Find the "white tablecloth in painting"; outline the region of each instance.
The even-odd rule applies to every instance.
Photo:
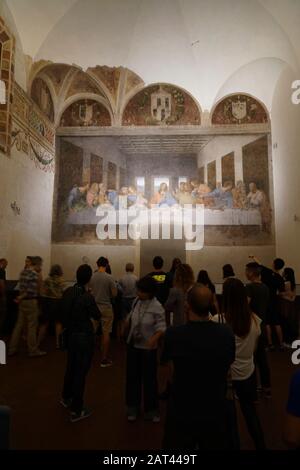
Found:
[[[204,209],[204,225],[209,226],[225,226],[244,225],[261,226],[261,217],[260,212],[256,209],[243,210],[237,209],[229,209],[221,210],[207,209]],[[70,213],[67,219],[67,223],[73,225],[96,225],[102,217],[96,216],[96,208],[87,208],[80,211]],[[114,212],[113,207],[107,207],[103,210],[110,210]],[[166,207],[161,209],[162,214],[166,211]]]
[[[261,225],[261,216],[259,211],[255,209],[244,210],[238,209],[228,209],[222,210],[204,209],[204,224],[217,226],[218,225],[229,225],[227,226],[236,225]]]

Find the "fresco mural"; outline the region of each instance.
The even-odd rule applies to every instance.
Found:
[[[0,17],[0,76],[2,88],[5,85],[6,95],[6,103],[0,102],[0,151],[7,155],[10,155],[11,144],[12,120],[13,85],[14,81],[14,68],[15,64],[14,60],[15,48],[15,42],[13,36],[7,27],[2,17]]]
[[[88,68],[86,72],[90,72],[94,75],[100,79],[107,88],[114,99],[116,99],[120,78],[121,72],[121,67],[114,67],[102,66],[96,65],[98,66]]]
[[[90,77],[85,73],[81,71],[78,71],[74,76],[69,86],[66,98],[67,98],[76,94],[81,93],[92,93],[103,96],[103,95]]]
[[[15,148],[17,152],[22,152],[29,156],[30,159],[34,161],[36,167],[46,172],[54,173],[55,151],[55,129],[53,124],[49,122],[37,105],[33,101],[15,81],[13,91],[12,116],[11,148]]]
[[[41,110],[48,118],[52,123],[54,120],[54,109],[51,94],[47,85],[41,78],[38,77],[33,80],[31,91],[31,96],[34,102],[38,105]]]
[[[213,113],[212,120],[212,124],[218,125],[237,124],[256,124],[269,122],[268,121],[267,113],[261,104],[256,100],[248,95],[240,94],[236,94],[222,100],[216,107]]]
[[[79,100],[70,105],[63,113],[60,122],[60,126],[64,127],[83,126],[111,126],[111,120],[109,112],[104,105],[94,100],[88,99],[82,99],[84,100]]]
[[[63,83],[66,77],[66,76],[71,69],[76,70],[75,68],[69,65],[63,64],[50,64],[42,69],[42,72],[47,74],[51,81],[55,89],[56,94],[58,95],[61,89]]]
[[[266,135],[262,137],[253,136],[245,146],[239,136],[233,136],[233,151],[225,154],[222,163],[222,156],[217,157],[220,161],[221,174],[217,173],[215,155],[211,152],[211,161],[203,162],[197,169],[197,155],[186,160],[186,164],[182,166],[174,164],[172,170],[167,162],[157,156],[157,163],[151,159],[151,171],[149,161],[140,157],[126,159],[126,168],[110,161],[110,152],[100,157],[88,153],[87,149],[78,147],[62,140],[61,153],[59,157],[60,165],[59,179],[56,183],[60,227],[54,231],[56,241],[93,242],[97,240],[96,227],[99,220],[99,211],[116,211],[122,208],[134,208],[138,211],[145,209],[157,209],[163,211],[175,211],[186,206],[195,207],[202,205],[204,212],[204,232],[205,244],[215,246],[269,245],[274,243],[268,160],[268,139]],[[104,242],[114,244],[131,242],[122,240],[117,235],[115,239]],[[235,161],[242,171],[238,176],[233,165]],[[90,165],[89,179],[85,170],[86,163],[84,158]],[[214,141],[214,151],[219,145]],[[118,171],[120,176],[119,182],[117,178]],[[118,141],[116,137],[115,142],[116,148]],[[171,155],[168,162],[172,160]]]
[[[185,92],[173,86],[164,84],[160,84],[150,86],[137,93],[129,102],[124,110],[122,122],[124,126],[129,126],[134,125],[138,126],[157,125],[201,125],[201,120],[200,113],[196,104],[190,96]]]
[[[143,85],[144,83],[142,79],[136,74],[132,71],[128,69],[126,69],[126,80],[125,95],[131,91],[134,88],[140,85]]]

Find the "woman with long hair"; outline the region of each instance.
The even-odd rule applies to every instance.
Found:
[[[167,274],[167,278],[166,281],[168,285],[169,289],[173,287],[173,283],[175,272],[178,266],[182,263],[180,259],[181,258],[175,258],[172,260],[172,264],[170,270]]]
[[[175,326],[182,325],[185,321],[185,308],[186,294],[188,290],[195,282],[194,275],[192,268],[187,264],[182,263],[177,266],[174,276],[173,287],[170,289],[168,298],[164,306],[166,312],[167,324],[170,324],[170,314],[173,313],[173,318],[172,325]]]
[[[171,287],[166,303],[164,305],[167,326],[178,326],[184,324],[186,321],[186,297],[188,290],[192,287],[195,282],[194,274],[190,265],[182,263],[178,264],[174,274],[173,287]],[[169,369],[165,380],[164,390],[160,395],[160,400],[165,400],[169,397],[171,386],[171,372]],[[171,319],[171,313],[172,315],[172,322]]]
[[[265,449],[264,437],[260,422],[256,412],[255,403],[257,400],[257,390],[254,357],[254,352],[256,348],[259,335],[261,334],[260,325],[261,320],[250,310],[248,302],[246,290],[242,282],[235,278],[229,278],[224,282],[223,289],[223,312],[221,316],[215,316],[217,321],[225,321],[231,328],[235,336],[236,348],[236,355],[234,363],[231,366],[231,376],[233,388],[239,400],[241,410],[245,419],[249,434],[251,435],[257,450]]]
[[[284,284],[285,289],[284,292],[278,294],[281,298],[281,306],[280,310],[281,312],[284,344],[286,347],[290,347],[293,340],[297,338],[298,331],[297,316],[295,308],[296,290],[296,284],[294,271],[291,267],[286,267],[283,272]]]
[[[208,272],[205,270],[200,270],[198,274],[197,281],[197,283],[204,285],[204,286],[208,287],[212,294],[212,301],[211,314],[213,315],[218,314],[220,313],[219,308],[219,306],[216,294],[216,290],[214,285],[209,277]]]

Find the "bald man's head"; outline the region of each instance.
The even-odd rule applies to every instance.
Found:
[[[212,294],[209,288],[200,284],[196,284],[188,291],[187,300],[188,304],[191,311],[196,315],[200,317],[204,317],[208,315],[210,311],[212,303]]]

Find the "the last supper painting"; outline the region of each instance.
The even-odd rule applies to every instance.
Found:
[[[204,244],[215,246],[241,246],[270,245],[274,244],[273,189],[269,139],[269,135],[249,134],[230,135],[189,136],[191,144],[187,146],[186,137],[184,148],[178,135],[166,138],[156,135],[105,137],[60,137],[58,144],[58,168],[55,185],[53,241],[57,243],[79,243],[132,244],[135,240],[120,236],[117,229],[114,237],[99,237],[97,227],[103,215],[125,209],[137,212],[155,209],[161,213],[164,220],[165,215],[184,208],[201,206],[203,210]]]

